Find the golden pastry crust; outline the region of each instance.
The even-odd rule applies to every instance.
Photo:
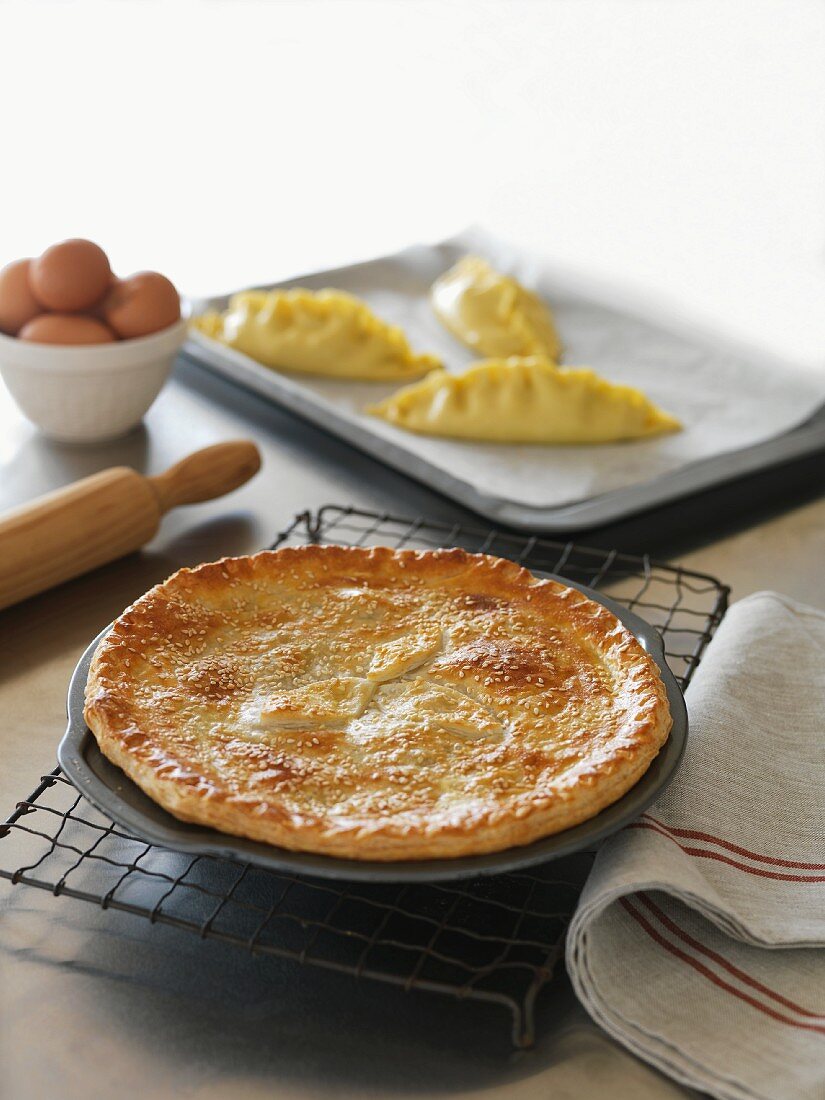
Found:
[[[620,797],[641,778],[667,737],[672,721],[658,669],[636,640],[608,610],[569,587],[536,577],[510,561],[453,549],[433,552],[306,545],[181,570],[138,600],[115,623],[95,653],[88,680],[85,717],[104,754],[164,808],[179,818],[283,847],[355,859],[402,860],[457,857],[519,846],[583,822]]]

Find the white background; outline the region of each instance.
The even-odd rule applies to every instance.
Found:
[[[226,0],[219,2],[4,3],[0,0],[0,103],[2,107],[2,259],[31,254],[65,235],[90,235],[106,247],[119,274],[151,266],[170,274],[187,294],[225,290],[444,236],[473,221],[538,248],[559,262],[817,370],[825,358],[825,4],[795,0],[377,0]]]

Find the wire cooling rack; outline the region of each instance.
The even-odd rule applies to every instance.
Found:
[[[502,1005],[511,1013],[513,1043],[528,1047],[534,1039],[534,1004],[539,991],[553,979],[562,955],[565,930],[593,858],[587,852],[524,871],[455,884],[348,884],[278,873],[233,860],[190,856],[149,845],[128,834],[100,813],[58,771],[48,774],[0,828],[0,877],[196,933],[199,937],[229,942],[257,955],[270,955],[384,983]],[[553,572],[604,591],[644,617],[662,632],[669,664],[684,689],[727,608],[728,589],[712,577],[637,556],[491,530],[394,516],[331,505],[299,515],[275,540],[273,547],[311,542],[422,548],[452,546],[509,557],[536,571]]]

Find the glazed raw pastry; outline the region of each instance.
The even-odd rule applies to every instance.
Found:
[[[537,296],[510,277],[501,274],[479,257],[467,256],[434,283],[431,292],[431,300],[437,316],[452,333],[476,352],[486,357],[502,357],[542,355],[556,362],[561,354],[561,346],[551,311]]]
[[[86,719],[103,752],[157,802],[179,818],[287,848],[358,859],[406,860],[467,855],[518,846],[579,823],[619,798],[642,776],[666,739],[672,722],[656,664],[608,610],[558,582],[537,579],[513,562],[456,550],[424,552],[307,545],[182,570],[141,598],[118,619],[95,653],[87,685]]]
[[[395,425],[417,433],[488,442],[562,444],[590,444],[635,439],[677,430],[682,426],[674,417],[655,406],[638,389],[608,382],[587,368],[560,368],[539,357],[483,361],[472,365],[460,375],[438,370],[365,410]]]
[[[192,326],[198,331],[247,355],[268,367],[306,373],[364,380],[397,380],[419,376],[441,365],[437,356],[413,353],[402,330],[381,320],[358,298],[337,290],[327,289],[316,292],[300,289],[245,292],[232,296],[227,312],[221,314],[210,312],[193,319]]]

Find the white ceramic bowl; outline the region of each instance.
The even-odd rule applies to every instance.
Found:
[[[60,346],[28,342],[0,334],[0,373],[24,415],[53,440],[73,443],[105,441],[122,435],[137,424],[152,404],[170,373],[174,359],[185,338],[187,325],[185,318],[163,330],[147,336],[102,345]]]

